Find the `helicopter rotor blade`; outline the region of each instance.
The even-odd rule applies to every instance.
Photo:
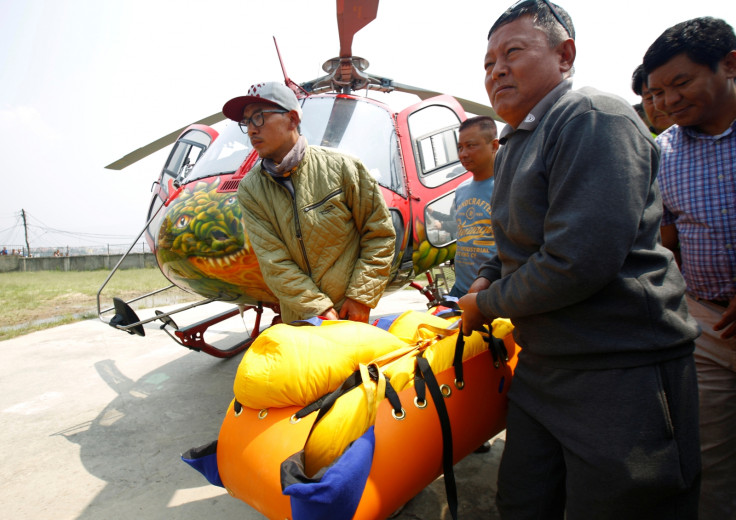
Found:
[[[378,0],[337,0],[337,19],[340,44],[340,58],[353,56],[351,48],[352,44],[353,36],[361,29],[377,17]],[[346,2],[350,5],[346,7]]]
[[[404,84],[393,81],[391,81],[391,85],[395,90],[416,95],[423,100],[436,96],[441,95],[441,92],[433,91],[419,87]]]
[[[186,125],[142,147],[137,149],[105,167],[106,169],[117,170],[121,170],[150,155],[174,143],[184,130],[191,125]],[[200,124],[210,126],[225,119],[226,118],[221,111],[197,121],[191,124]]]
[[[500,122],[505,123],[490,106],[479,103],[459,97],[453,96],[458,101],[465,111],[477,115],[490,117]]]
[[[452,96],[458,101],[465,111],[473,114],[491,117],[500,122],[504,122],[490,106],[455,96]],[[442,94],[442,93],[395,82],[390,82],[395,90],[416,95],[423,100]]]

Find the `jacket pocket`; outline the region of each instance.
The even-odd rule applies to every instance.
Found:
[[[305,213],[315,210],[325,205],[327,202],[343,193],[343,188],[338,188],[338,189],[328,194],[324,198],[317,202],[305,206],[302,210]]]

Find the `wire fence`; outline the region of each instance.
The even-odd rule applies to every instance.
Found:
[[[24,244],[14,244],[0,245],[0,256],[10,255],[16,255],[24,257],[61,257],[76,256],[99,255],[117,255],[124,254],[131,247],[131,243],[109,243],[111,244],[80,245],[72,246],[68,245],[31,247],[29,251]],[[131,249],[131,253],[150,253],[152,252],[148,244],[144,241],[140,241]]]
[[[24,210],[10,213],[0,213],[0,255],[16,255],[26,257],[54,257],[96,255],[119,255],[127,252],[136,236],[101,234],[63,230],[49,226]],[[152,252],[148,244],[143,240],[139,240],[130,251],[137,253],[148,253]]]

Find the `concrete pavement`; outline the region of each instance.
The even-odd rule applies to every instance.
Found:
[[[155,323],[145,325],[146,338],[118,332],[97,320],[87,320],[0,342],[0,442],[3,448],[0,482],[1,517],[16,519],[119,519],[123,520],[227,518],[253,520],[265,518],[244,503],[227,495],[224,489],[208,485],[204,478],[178,458],[183,451],[216,439],[222,419],[232,397],[232,383],[241,355],[224,361],[183,348],[172,341]],[[493,499],[498,461],[503,444],[502,436],[494,442],[491,453],[470,455],[456,466],[461,518],[497,518]],[[448,519],[443,482],[439,479],[408,503],[396,519]],[[415,291],[406,290],[385,296],[371,317],[425,308],[425,300]],[[233,332],[249,333],[253,317],[246,314],[213,326],[207,338],[226,346]],[[213,304],[205,310],[196,309],[174,317],[179,324],[191,323],[229,306]],[[153,310],[139,311],[141,318],[151,316]],[[271,315],[266,310],[264,324],[270,323]]]

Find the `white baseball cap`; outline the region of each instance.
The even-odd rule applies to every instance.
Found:
[[[243,117],[243,111],[246,106],[253,103],[269,103],[280,107],[288,111],[296,111],[301,119],[302,115],[301,107],[295,94],[292,90],[283,83],[275,82],[266,82],[252,85],[249,89],[246,96],[242,96],[234,98],[225,103],[222,110],[223,114],[228,118],[235,121],[241,121]]]

